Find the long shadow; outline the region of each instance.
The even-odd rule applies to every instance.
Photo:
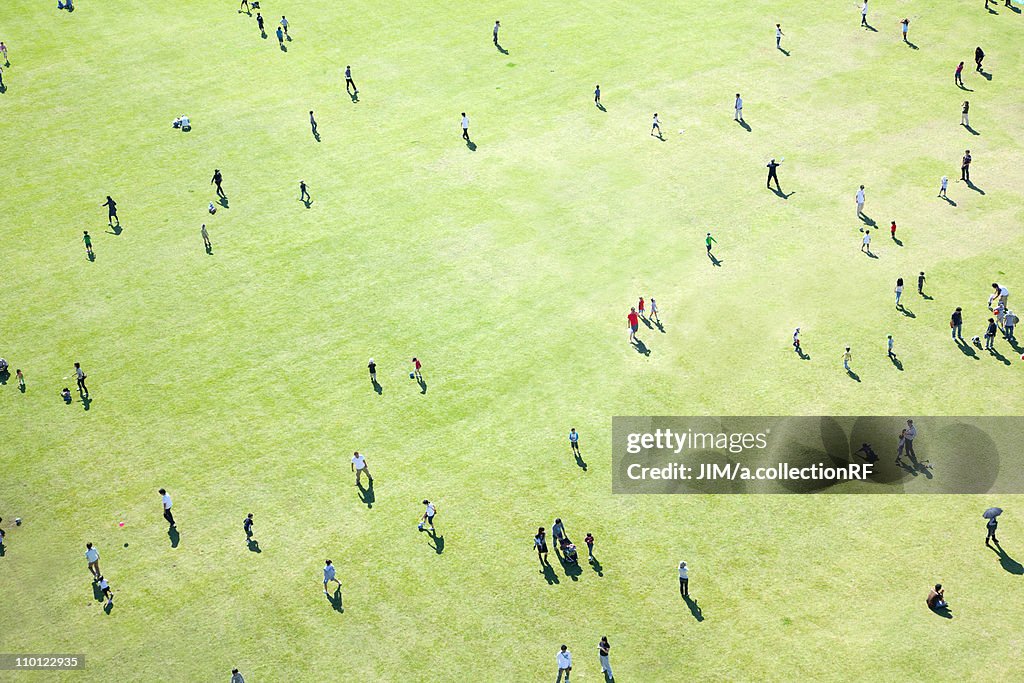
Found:
[[[473,142],[471,140],[467,140],[466,143],[467,148],[471,151],[475,152],[477,149],[477,145]]]
[[[849,377],[857,382],[861,382],[861,379],[858,374],[851,370],[846,370],[847,374]]]
[[[997,553],[1000,563],[1004,570],[1015,575],[1024,575],[1024,566],[1019,562],[1007,554],[1005,550],[999,545],[997,543],[995,548],[990,547],[993,551]]]
[[[333,595],[328,595],[327,598],[333,609],[339,613],[344,613],[343,600],[340,588],[336,588]]]
[[[921,291],[920,295],[923,299],[927,301],[931,301],[935,298],[931,296],[922,292]]]
[[[946,196],[940,197],[949,204],[954,207],[958,204],[953,200],[949,198]]]
[[[582,573],[582,569],[579,564],[579,562],[573,563],[567,562],[563,557],[558,549],[556,549],[555,554],[561,566],[563,573],[573,581],[578,581],[579,577]]]
[[[719,259],[714,255],[710,252],[708,252],[708,256],[711,261],[713,266],[720,267],[723,261]]]
[[[359,490],[359,495],[361,502],[371,509],[375,500],[375,495],[372,480],[365,489],[361,484],[357,487]]]
[[[653,329],[653,326],[649,319],[645,317],[641,317],[640,320],[645,324],[648,329]]]
[[[992,81],[992,74],[984,71],[980,71],[981,75],[988,81]]]
[[[957,87],[967,92],[974,92],[974,90],[970,88],[967,88],[965,85],[961,84],[957,84]]]
[[[779,197],[783,199],[787,199],[796,192],[783,193],[780,189],[771,188],[769,187],[774,194]]]
[[[786,56],[790,56],[791,52],[781,47],[777,47],[777,50],[781,52]]]
[[[554,585],[560,583],[558,577],[553,568],[549,563],[545,563],[540,573],[542,574],[549,585]]]
[[[263,39],[267,39],[268,35],[267,34],[264,29],[264,31],[261,31],[261,38]]]
[[[948,606],[940,608],[929,608],[933,613],[944,618],[949,619],[953,618],[952,612]]]
[[[1011,4],[1012,5],[1007,5],[1008,8],[1015,13],[1019,14],[1021,13],[1021,9]]]
[[[495,43],[496,47],[499,52],[504,55],[508,55],[510,54],[508,50],[504,48],[499,44]]]
[[[859,217],[865,224],[872,227],[876,227],[877,225],[876,221],[866,214],[861,213]]]
[[[1007,340],[1014,352],[1019,354],[1024,353],[1024,349],[1018,343],[1017,339],[1015,338],[1013,339],[1009,339]]]
[[[262,552],[258,541],[254,539],[249,539],[247,542],[247,546],[249,551],[257,554]]]
[[[652,133],[651,135],[664,142],[666,140],[663,136],[660,130],[656,136]]]
[[[739,123],[742,128],[748,132],[751,132],[752,130],[751,126],[744,120],[740,120]]]
[[[901,305],[899,308],[900,312],[905,316],[913,319],[917,316],[909,309]]]
[[[909,41],[910,40],[905,40],[905,42],[910,48],[915,50],[919,50],[919,47],[915,44],[914,43]]]
[[[354,91],[350,93],[350,98],[352,102],[354,104],[359,102],[358,91]]]
[[[93,401],[88,395],[83,396],[79,396],[81,401],[84,409],[86,411],[90,410],[91,405]]]
[[[870,251],[869,251],[865,254],[870,258],[878,260],[880,258],[874,253]]]
[[[1012,363],[1007,358],[1000,353],[994,348],[989,349],[990,354],[996,359],[1008,366]]]
[[[287,53],[288,49],[286,45],[282,42],[279,45],[281,51]]]
[[[93,594],[94,599],[98,602],[104,602],[104,596],[101,590],[97,581],[93,580],[92,584]]]
[[[443,553],[445,545],[444,536],[442,535],[437,535],[433,532],[429,532],[428,537],[428,545],[435,550],[435,552],[439,555]]]
[[[222,207],[226,209],[229,208],[229,202],[227,197],[220,197],[218,201],[218,202]]]
[[[871,25],[869,24],[864,24],[864,28],[873,32],[878,32],[878,30]]]
[[[118,223],[117,225],[108,226],[112,229],[104,231],[108,233],[116,236],[122,234],[123,230],[122,226]]]
[[[812,359],[810,355],[805,353],[802,348],[798,348],[796,351],[800,359],[804,361]]]
[[[900,459],[895,464],[901,469],[908,474],[914,476],[918,476],[918,472],[915,461],[914,465],[907,464],[904,460]]]
[[[176,527],[169,527],[167,534],[172,548],[177,548],[180,543],[180,535]]]
[[[903,242],[899,239],[894,236],[892,236],[892,240],[897,246],[902,247],[904,246]]]
[[[589,559],[589,564],[599,577],[603,577],[603,567],[595,556]]]
[[[587,471],[588,465],[579,453],[574,452],[574,456],[576,464],[579,467],[584,471]]]
[[[961,339],[957,339],[956,343],[958,347],[963,354],[976,360],[980,360],[977,354],[970,344]]]
[[[596,108],[603,112],[607,112],[606,108],[602,103],[598,102],[597,104],[596,102]]]
[[[421,392],[421,394],[426,394],[427,392],[427,383],[421,378],[417,380],[417,383],[420,388]]]
[[[372,380],[372,385],[374,390],[378,395],[382,395],[383,391],[383,387],[376,380]]]
[[[970,189],[975,191],[982,195],[986,194],[981,188],[976,186],[971,180],[965,181],[967,185]]]
[[[90,262],[95,262],[96,259],[95,252],[91,252],[87,254],[87,260]]]
[[[207,254],[212,256],[214,252],[213,251],[212,245],[205,247],[205,250]]]
[[[697,622],[701,622],[705,619],[701,608],[695,599],[689,596],[682,597],[689,608],[692,615]]]
[[[898,371],[904,371],[903,363],[895,356],[889,356],[892,363]]]
[[[633,343],[635,350],[639,353],[646,356],[650,356],[651,352],[646,346],[642,340],[636,339]]]
[[[316,142],[321,142],[321,137],[318,132],[313,132],[313,136]]]
[[[108,615],[112,612],[113,608],[113,604],[112,602],[108,602],[104,607],[103,609],[104,613]]]
[[[962,124],[964,128],[968,131],[973,135],[977,136],[982,135],[977,130],[973,129],[970,125],[964,124]]]
[[[665,329],[663,325],[660,320],[655,322],[655,325],[659,331],[660,332],[664,334],[665,333]]]
[[[311,207],[312,202],[311,198],[307,198],[305,199],[301,199],[302,203],[303,203],[305,208],[308,209]]]

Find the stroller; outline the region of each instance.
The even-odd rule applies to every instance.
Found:
[[[571,565],[578,565],[578,552],[575,545],[563,536],[560,540],[562,558],[565,563]]]

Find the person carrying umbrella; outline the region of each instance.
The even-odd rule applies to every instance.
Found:
[[[995,507],[987,509],[983,514],[983,518],[987,518],[987,535],[985,543],[986,546],[991,548],[991,545],[990,541],[999,546],[999,542],[996,536],[996,532],[998,524],[997,517],[1003,512],[1001,508]]]

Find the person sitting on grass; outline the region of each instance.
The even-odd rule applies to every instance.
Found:
[[[69,388],[65,387],[60,394],[62,398],[66,404],[71,404],[72,400],[71,392]]]
[[[941,610],[947,608],[948,604],[944,599],[944,590],[941,584],[935,584],[934,588],[930,591],[926,601],[929,608],[933,610]]]

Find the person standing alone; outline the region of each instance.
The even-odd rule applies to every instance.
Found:
[[[172,502],[171,498],[165,489],[161,488],[158,492],[161,496],[162,499],[163,515],[165,519],[169,524],[172,529],[177,527],[171,510],[172,506]]]
[[[575,456],[580,456],[580,451],[578,443],[579,436],[575,429],[576,428],[571,428],[569,435],[569,439],[572,451]]]
[[[742,123],[744,122],[743,115],[743,102],[740,93],[737,93],[734,104],[734,120]]]
[[[609,661],[610,649],[610,644],[606,636],[603,635],[599,643],[599,659],[603,673],[607,682],[614,679]]]
[[[781,24],[777,23],[776,26],[776,33],[775,31],[777,49],[781,51],[781,39],[784,35],[784,34],[781,28]]]
[[[686,561],[679,561],[679,579],[680,595],[685,598],[689,597],[688,586],[688,567]]]
[[[468,131],[469,125],[469,121],[468,117],[465,112],[461,112],[461,120],[462,138],[468,142],[470,141],[470,137]]]
[[[989,518],[987,524],[987,535],[985,543],[986,546],[991,547],[990,541],[995,543],[998,547],[1000,544],[996,536],[998,524],[996,517]]]
[[[351,87],[351,94],[357,94],[358,90],[351,75],[351,66],[347,65],[345,71],[346,91],[349,92]]]
[[[361,475],[365,472],[372,487],[373,478],[368,468],[365,457],[357,451],[355,451],[351,461],[351,469],[356,473],[356,486],[361,488]]]
[[[962,160],[961,173],[961,180],[970,183],[970,165],[972,161],[970,150],[966,150]]]
[[[572,667],[572,659],[571,654],[568,650],[566,645],[562,644],[560,650],[556,655],[556,660],[558,668],[558,674],[556,679],[556,683],[561,683],[564,674],[565,683],[569,683],[570,675]]]
[[[964,101],[962,105],[962,114],[961,125],[970,128],[969,119],[969,101]]]
[[[777,168],[781,165],[773,157],[767,165],[768,173],[766,187],[770,190],[770,182],[774,179],[776,183],[777,190],[781,193],[781,188],[777,174]]]
[[[107,196],[105,204],[100,205],[108,208],[108,224],[113,227],[115,220],[119,226],[119,219],[117,214],[116,203],[111,196]]]
[[[498,38],[500,26],[500,21],[496,20],[493,29],[493,44],[498,47]]]
[[[216,168],[210,183],[216,185],[216,192],[217,196],[222,198],[226,198],[226,194],[224,192],[222,188],[222,182],[223,178],[220,170]]]
[[[89,396],[89,392],[86,386],[85,381],[87,377],[78,362],[74,362],[74,372],[76,377],[77,385],[80,395]]]
[[[202,223],[201,230],[201,236],[202,236],[205,248],[208,253],[212,250],[212,246],[206,225]]]
[[[957,307],[951,316],[950,324],[952,337],[955,340],[962,340],[962,323],[963,325],[962,311],[962,307]]]

